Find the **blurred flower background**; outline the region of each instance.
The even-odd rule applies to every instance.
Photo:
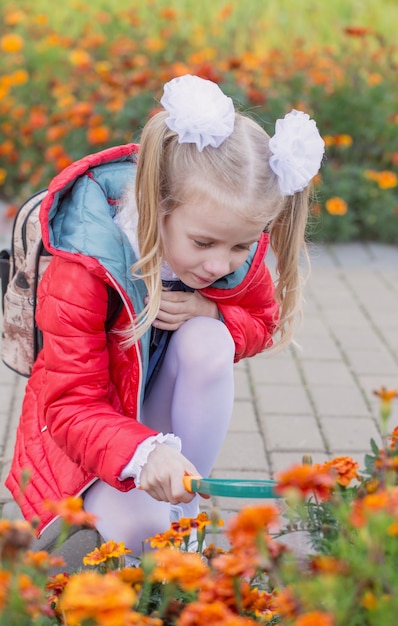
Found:
[[[324,165],[314,184],[315,194],[308,234],[311,240],[330,241],[375,240],[388,243],[398,241],[398,127],[397,84],[398,48],[394,26],[398,21],[398,5],[392,0],[322,3],[311,0],[303,0],[299,6],[291,0],[253,0],[244,3],[239,0],[145,0],[96,1],[66,0],[55,8],[48,0],[20,1],[3,0],[0,9],[0,196],[7,201],[7,215],[11,219],[19,202],[35,191],[47,186],[52,176],[83,155],[120,143],[137,141],[147,118],[156,110],[164,82],[179,74],[192,73],[217,82],[242,110],[249,112],[272,136],[276,119],[295,107],[314,116],[327,147]]]

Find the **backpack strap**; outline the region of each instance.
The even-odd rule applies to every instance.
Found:
[[[0,273],[1,287],[2,309],[4,315],[4,299],[8,284],[9,280],[10,267],[10,263],[11,249],[4,249],[0,251]]]
[[[107,315],[105,324],[105,328],[106,332],[109,332],[114,324],[123,307],[123,303],[118,292],[113,288],[109,285],[107,285],[108,295],[108,302]]]

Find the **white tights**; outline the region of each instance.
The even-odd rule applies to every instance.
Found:
[[[222,322],[208,317],[196,317],[184,323],[172,336],[162,365],[149,396],[143,406],[141,421],[155,430],[165,433],[171,432],[180,437],[182,444],[182,454],[192,462],[203,477],[210,474],[228,429],[233,406],[234,390],[233,368],[234,346],[230,333]],[[196,517],[199,510],[199,495],[189,503],[176,506],[155,500],[144,491],[133,489],[127,492],[121,492],[99,480],[85,493],[84,508],[97,516],[97,528],[105,541],[113,540],[124,543],[137,556],[141,555],[144,539],[169,529],[171,519],[182,517]],[[150,549],[147,543],[145,549]]]

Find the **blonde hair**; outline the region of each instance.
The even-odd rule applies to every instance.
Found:
[[[168,113],[163,111],[153,116],[143,129],[138,160],[135,191],[138,214],[137,234],[140,258],[132,270],[135,276],[139,275],[145,282],[149,297],[149,302],[137,319],[136,326],[130,332],[126,343],[133,343],[148,330],[155,319],[159,310],[162,287],[160,272],[163,254],[159,226],[159,216],[169,214],[195,194],[203,195],[217,205],[225,205],[242,215],[250,221],[268,226],[271,246],[277,259],[277,275],[275,297],[280,306],[280,314],[276,329],[279,333],[278,347],[286,346],[292,340],[294,316],[301,311],[301,281],[299,269],[300,252],[305,249],[305,229],[308,213],[308,189],[291,197],[284,197],[279,190],[278,179],[269,166],[270,151],[268,145],[269,137],[262,127],[249,117],[236,112],[234,131],[218,148],[206,147],[200,153],[195,144],[178,144],[178,136],[164,124]]]

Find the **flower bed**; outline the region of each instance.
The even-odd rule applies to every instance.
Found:
[[[381,447],[373,441],[362,472],[357,462],[349,457],[337,457],[321,465],[312,465],[310,459],[279,474],[275,488],[283,497],[285,504],[282,510],[273,503],[243,508],[224,529],[231,549],[225,552],[212,543],[205,547],[205,537],[212,538],[222,524],[215,514],[211,519],[203,512],[195,519],[179,519],[164,533],[148,539],[148,548],[134,567],[126,565],[127,548],[110,540],[86,556],[79,572],[49,575],[50,568],[63,566],[58,557],[28,550],[34,534],[27,522],[0,520],[0,625],[128,626],[136,625],[161,626],[250,626],[256,624],[296,626],[368,626],[395,623],[398,607],[398,426],[387,436],[392,400],[398,396],[398,391],[383,388],[376,392],[381,401]],[[64,519],[65,531],[73,524],[93,525],[93,518],[82,511],[80,499],[71,499],[57,504],[49,504]],[[304,534],[309,549],[298,554],[287,548],[284,538]],[[186,552],[192,529],[198,534],[198,552]]]
[[[396,104],[397,47],[376,30],[348,25],[339,34],[338,45],[309,44],[295,39],[279,47],[264,45],[264,32],[273,32],[260,13],[226,4],[215,4],[213,19],[207,24],[205,11],[201,24],[192,4],[176,8],[160,3],[141,3],[140,8],[118,3],[108,12],[101,7],[79,10],[78,3],[70,1],[63,6],[58,18],[33,7],[14,9],[16,4],[6,1],[0,10],[0,52],[2,60],[0,71],[0,194],[17,204],[35,190],[47,186],[51,177],[72,161],[88,153],[136,138],[161,95],[163,84],[174,76],[190,73],[218,82],[243,110],[248,110],[272,135],[275,121],[293,108],[305,111],[315,118],[327,145],[325,164],[316,181],[316,198],[308,233],[312,240],[347,241],[361,238],[396,243],[398,235],[398,114]],[[13,204],[7,209],[10,217],[16,212]]]

